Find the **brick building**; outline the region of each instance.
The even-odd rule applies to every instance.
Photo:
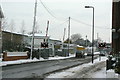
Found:
[[[120,51],[120,0],[113,0],[112,14],[112,51],[116,54],[118,54]]]

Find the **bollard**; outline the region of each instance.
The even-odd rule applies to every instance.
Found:
[[[5,61],[7,57],[7,52],[5,51],[3,51],[3,57],[2,61]]]

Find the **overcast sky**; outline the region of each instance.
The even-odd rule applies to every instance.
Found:
[[[81,34],[84,39],[85,39],[86,34],[91,42],[92,32],[92,9],[90,8],[85,8],[85,6],[93,6],[95,9],[95,40],[97,37],[97,33],[99,33],[99,37],[103,40],[108,42],[111,41],[111,28],[112,20],[111,22],[112,16],[112,0],[41,0],[43,3],[47,8],[51,14],[48,13],[41,3],[40,0],[38,0],[37,9],[37,20],[38,30],[43,32],[40,34],[45,34],[47,23],[48,19],[50,21],[49,30],[49,34],[51,38],[58,39],[63,39],[63,36],[64,28],[66,28],[66,39],[68,36],[67,37],[68,30],[68,17],[71,17],[71,26],[70,24],[71,30],[71,35],[77,33]],[[1,1],[0,4],[2,8],[4,14],[9,25],[12,22],[10,21],[14,21],[14,29],[13,31],[18,32],[22,31],[21,30],[23,20],[25,24],[24,27],[25,31],[28,32],[32,31],[33,22],[34,8],[34,4],[35,0],[0,0]],[[10,30],[10,26],[5,29]]]

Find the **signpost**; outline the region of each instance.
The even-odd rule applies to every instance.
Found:
[[[100,53],[99,56],[99,61],[101,61],[101,57],[102,53],[101,55],[103,48],[107,47],[106,46],[106,43],[99,43],[98,45]]]

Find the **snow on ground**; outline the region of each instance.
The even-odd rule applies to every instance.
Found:
[[[64,78],[68,76],[72,76],[73,75],[85,67],[87,67],[91,65],[93,65],[91,62],[86,64],[84,64],[73,68],[67,69],[69,70],[64,70],[64,71],[53,74],[50,75],[46,78]],[[98,58],[94,60],[94,65],[96,63],[100,62],[99,59],[100,58]],[[101,60],[101,61],[105,61],[107,58],[106,57],[102,57]]]
[[[91,62],[86,64],[85,64],[72,68],[59,72],[51,74],[45,78],[71,78],[71,76],[73,76],[78,73],[79,75],[79,72],[83,69],[92,65],[98,64],[97,63],[105,62],[107,58],[105,57],[101,57],[101,61],[99,61],[100,59],[99,58],[95,59],[93,64]],[[118,75],[113,72],[115,71],[111,70],[108,70],[106,75],[106,68],[105,67],[100,70],[93,73],[89,73],[92,75],[86,75],[90,77],[86,77],[89,78],[118,78]],[[85,76],[84,78],[86,78]]]
[[[94,52],[94,54],[98,55],[99,54],[101,53],[99,52]]]
[[[93,64],[91,62],[86,64],[81,65],[76,67],[65,70],[61,71],[63,72],[58,72],[50,75],[46,78],[67,78],[65,77],[69,78],[67,77],[72,76],[74,75],[81,70],[86,67],[88,67],[92,65],[95,65],[97,63],[99,63],[103,61],[103,62],[106,61],[107,58],[105,57],[101,57],[101,59],[97,58],[98,59],[95,59]],[[73,57],[75,57],[75,54],[72,54],[68,57],[61,57],[57,56],[53,57],[49,57],[49,59],[45,59],[41,58],[39,60],[35,58],[33,60],[31,59],[18,60],[14,61],[1,61],[0,66],[5,66],[11,64],[18,64],[30,62],[34,62],[41,61],[50,60],[63,59]],[[106,73],[106,68],[104,67],[100,70],[95,72],[90,75],[89,76],[89,77],[96,78],[118,78],[119,77],[120,79],[120,77],[117,73],[116,75],[113,70],[108,70]],[[99,54],[99,52],[95,52],[95,54]]]
[[[75,57],[75,54],[71,54],[67,57],[59,57],[61,56],[50,57],[47,59],[43,59],[41,56],[40,59],[33,58],[35,59],[31,60],[33,59],[25,59],[12,61],[2,61],[0,65],[1,66],[5,66],[11,64],[18,64],[30,62],[35,62],[39,61],[52,60],[63,59],[73,57]]]
[[[41,61],[50,60],[63,59],[73,57],[75,57],[75,54],[71,54],[67,57],[63,57],[57,56],[53,57],[49,57],[49,59],[43,59],[41,56],[40,59],[33,58],[35,59],[31,60],[33,59],[24,59],[12,61],[2,61],[1,62],[0,66],[5,66],[11,64],[18,64],[30,62],[34,62]],[[99,54],[99,52],[95,52],[94,54]],[[0,58],[0,60],[2,60],[2,58]]]
[[[106,68],[105,67],[101,69],[101,70],[94,73],[92,75],[93,78],[118,78],[119,76],[119,75],[114,73],[114,70],[111,69],[111,70],[106,71]]]

